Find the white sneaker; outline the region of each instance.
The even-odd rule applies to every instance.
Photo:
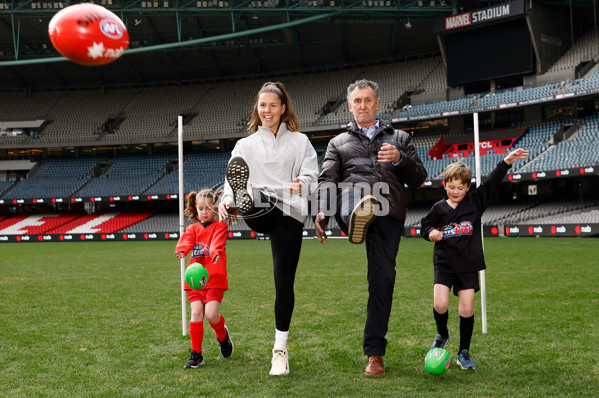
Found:
[[[285,375],[289,374],[288,354],[287,350],[273,350],[272,366],[270,371],[270,375]]]

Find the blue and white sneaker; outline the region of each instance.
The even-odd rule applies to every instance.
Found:
[[[448,343],[450,339],[450,335],[448,331],[448,334],[446,338],[443,337],[439,334],[437,334],[435,338],[431,347],[431,350],[437,348],[445,348],[446,344]]]
[[[476,369],[476,365],[475,364],[472,360],[470,355],[467,349],[464,349],[458,354],[458,358],[456,362],[457,364],[461,366],[462,369]]]

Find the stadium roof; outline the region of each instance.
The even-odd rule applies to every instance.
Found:
[[[81,2],[54,0],[0,0],[0,89],[118,85],[136,85],[149,83],[238,78],[242,76],[289,73],[389,61],[439,52],[438,43],[432,32],[432,20],[460,12],[458,0],[161,0],[99,0],[95,1],[120,16],[127,26],[130,36],[130,48],[121,59],[111,64],[99,67],[85,67],[67,61],[52,47],[47,32],[48,22],[59,9]],[[542,0],[544,4],[594,10],[594,2],[582,0]],[[502,1],[485,0],[476,2],[479,8]]]

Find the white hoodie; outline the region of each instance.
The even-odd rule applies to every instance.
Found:
[[[233,149],[231,157],[241,156],[249,166],[249,181],[253,189],[257,189],[265,193],[275,205],[285,213],[302,222],[308,214],[307,195],[313,192],[317,186],[318,170],[317,155],[307,136],[301,133],[289,131],[285,123],[281,123],[276,136],[267,127],[259,126],[256,132],[238,141]],[[295,178],[299,178],[302,183],[302,190],[300,194],[290,194],[287,189]],[[228,181],[226,181],[222,200],[228,200],[234,204],[232,191]]]

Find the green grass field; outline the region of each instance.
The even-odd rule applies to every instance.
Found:
[[[432,315],[432,244],[420,239],[404,239],[400,245],[394,303],[385,359],[387,375],[373,379],[363,375],[366,360],[361,349],[367,294],[364,246],[351,245],[345,240],[331,240],[326,247],[313,240],[305,241],[296,281],[296,303],[289,344],[291,374],[284,377],[268,376],[274,335],[274,293],[269,241],[230,241],[228,247],[230,288],[221,307],[236,347],[232,359],[220,357],[213,330],[206,324],[204,347],[205,367],[193,370],[183,368],[190,346],[189,337],[182,336],[179,262],[174,256],[174,242],[127,242],[0,244],[0,397],[265,397],[276,396],[299,397],[486,397],[599,396],[599,360],[594,348],[599,340],[598,308],[599,254],[597,239],[557,238],[490,238],[485,241],[487,264],[488,335],[481,334],[480,293],[476,299],[476,321],[471,350],[478,369],[464,372],[454,362],[459,339],[457,299],[451,297],[449,326],[453,338],[448,346],[453,362],[448,374],[433,377],[424,371],[423,359],[436,332]]]

